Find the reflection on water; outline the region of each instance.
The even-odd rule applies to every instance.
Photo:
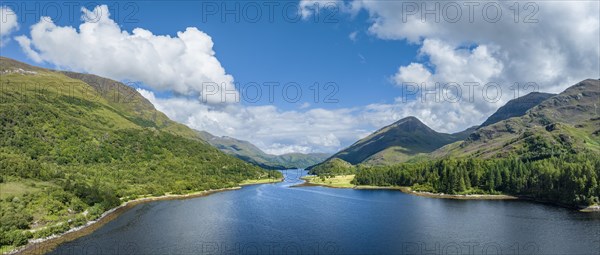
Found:
[[[209,196],[185,200],[159,201],[137,206],[90,235],[60,246],[53,254],[279,254],[517,254],[591,254],[600,252],[600,219],[598,215],[580,213],[561,208],[521,201],[497,201],[451,200],[418,197],[391,190],[368,190],[334,189],[319,187],[289,187],[303,182],[300,178],[306,172],[301,170],[284,170],[285,179],[283,183],[247,186],[237,191],[217,193]]]

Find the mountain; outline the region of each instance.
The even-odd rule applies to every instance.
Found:
[[[151,195],[182,194],[204,190],[233,187],[244,180],[280,176],[279,172],[267,171],[224,153],[205,142],[192,129],[170,120],[135,90],[121,83],[93,75],[54,71],[33,66],[0,56],[0,191],[0,246],[10,245],[17,246],[26,243],[28,238],[40,238],[62,232],[96,218],[106,211],[128,200]],[[32,233],[26,229],[36,229]]]
[[[554,94],[533,92],[519,98],[511,100],[505,105],[501,107],[480,126],[475,126],[458,133],[452,134],[439,133],[431,129],[414,117],[408,117],[379,130],[367,137],[360,140],[349,147],[332,156],[332,158],[340,158],[352,164],[356,164],[360,163],[368,165],[389,165],[414,160],[425,159],[430,156],[426,154],[432,152],[448,144],[467,139],[474,131],[504,120],[514,117],[523,116],[527,111],[541,102],[555,95]]]
[[[199,136],[213,146],[226,153],[237,157],[243,160],[267,169],[290,169],[305,168],[318,163],[326,159],[330,154],[318,153],[311,153],[307,154],[299,153],[291,153],[280,155],[272,155],[264,152],[254,145],[247,141],[237,139],[225,136],[221,137],[216,136],[204,131],[198,131]]]
[[[429,159],[414,163],[359,168],[352,183],[356,185],[399,186],[406,186],[415,191],[461,195],[474,194],[505,194],[527,198],[574,208],[597,208],[600,203],[600,186],[597,181],[600,173],[600,80],[588,79],[573,85],[560,94],[549,97],[529,109],[521,116],[509,118],[477,129],[465,140],[447,145],[429,154]]]
[[[81,80],[92,86],[97,91],[101,91],[115,102],[113,105],[117,106],[124,110],[137,113],[137,117],[131,118],[131,120],[143,126],[156,128],[193,139],[202,139],[227,154],[232,155],[245,161],[267,169],[287,169],[304,168],[320,162],[329,156],[328,154],[314,153],[309,154],[293,153],[281,155],[271,155],[265,153],[249,142],[229,137],[217,137],[205,131],[196,131],[191,129],[184,125],[172,121],[165,115],[155,110],[151,103],[132,88],[112,80],[94,75],[69,72],[60,72],[71,78]],[[134,105],[130,102],[139,102]]]
[[[480,128],[473,133],[464,141],[448,145],[432,153],[433,157],[464,156],[486,158],[516,155],[538,158],[563,153],[575,153],[587,151],[600,152],[600,80],[588,79],[576,84],[559,94],[548,98],[530,109],[523,116],[511,118]]]
[[[337,158],[353,165],[359,164],[376,165],[384,165],[404,162],[433,151],[447,144],[466,138],[474,129],[474,127],[459,133],[454,134],[438,133],[430,128],[415,117],[407,117],[380,129],[330,157],[327,161]]]
[[[526,112],[533,107],[539,104],[543,101],[555,95],[556,94],[533,92],[524,96],[511,100],[501,107],[484,122],[477,128],[482,128],[498,122],[504,120],[514,117],[524,116]]]

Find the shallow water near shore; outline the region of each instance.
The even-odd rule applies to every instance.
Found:
[[[157,201],[138,205],[89,235],[61,245],[49,254],[563,254],[597,254],[600,250],[600,215],[596,213],[583,213],[559,207],[517,200],[453,200],[419,197],[392,190],[370,190],[336,189],[316,186],[289,188],[304,181],[298,179],[306,172],[301,170],[286,170],[285,181],[280,183],[246,186],[239,190],[217,193],[209,196],[182,200]]]

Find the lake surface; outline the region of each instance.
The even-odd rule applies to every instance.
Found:
[[[453,200],[419,197],[392,190],[359,190],[318,187],[289,187],[303,182],[298,178],[306,172],[298,170],[284,171],[286,178],[284,183],[247,186],[240,190],[217,193],[209,196],[183,200],[158,201],[136,206],[91,234],[60,246],[50,254],[600,254],[600,215],[581,213],[558,207],[522,201],[497,201]]]

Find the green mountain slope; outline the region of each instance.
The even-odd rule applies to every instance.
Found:
[[[587,151],[600,152],[600,90],[600,81],[589,79],[572,86],[558,95],[548,98],[529,110],[521,117],[510,118],[479,129],[473,133],[464,141],[446,146],[433,153],[435,157],[458,156],[473,156],[485,158],[498,157],[504,157],[512,155],[527,155],[534,158],[565,153],[575,153]]]
[[[116,109],[125,114],[124,117],[140,126],[150,128],[154,128],[174,134],[193,139],[200,140],[195,131],[182,124],[176,122],[169,119],[166,115],[159,111],[157,111],[151,103],[134,89],[122,83],[116,81],[91,74],[86,74],[62,71],[62,74],[74,79],[80,80],[91,86],[98,95],[106,99],[109,104]]]
[[[482,128],[498,122],[504,120],[515,117],[523,116],[530,109],[539,104],[543,101],[555,95],[556,94],[533,92],[524,96],[511,100],[501,107],[493,114],[483,123],[478,128]]]
[[[125,201],[142,196],[181,193],[236,186],[245,179],[256,179],[280,174],[276,172],[267,171],[221,152],[198,138],[194,131],[169,119],[135,91],[122,84],[95,76],[53,71],[30,66],[7,58],[0,59],[0,246],[25,244],[28,238],[38,238],[61,232],[96,218],[103,212]],[[128,100],[121,100],[127,94]]]
[[[390,166],[364,167],[359,169],[353,182],[358,185],[409,186],[414,190],[450,194],[510,194],[577,208],[600,204],[600,110],[600,80],[587,79],[573,86],[561,93],[545,100],[528,110],[523,116],[510,118],[481,128],[470,135],[468,139],[445,146],[431,153],[431,160],[412,163],[403,163]]]
[[[237,157],[243,160],[257,165],[267,169],[288,169],[305,168],[318,163],[325,159],[330,155],[322,153],[311,153],[307,154],[299,153],[291,153],[280,155],[272,155],[264,152],[254,145],[247,141],[237,139],[229,137],[218,137],[204,131],[199,131],[198,133],[201,138],[222,151],[226,153]]]
[[[433,151],[445,145],[465,138],[474,128],[455,134],[451,134],[439,133],[433,130],[414,117],[407,117],[383,128],[356,142],[347,148],[331,156],[328,160],[336,158],[340,159],[353,165],[359,164],[374,165],[385,165],[398,163],[407,161]],[[315,168],[318,169],[326,169],[323,167]],[[326,165],[327,161],[321,163]]]
[[[500,108],[481,125],[470,128],[458,133],[450,134],[439,133],[431,129],[413,117],[406,118],[379,130],[333,156],[342,159],[353,164],[376,165],[391,165],[404,162],[424,160],[430,158],[430,153],[445,145],[464,140],[468,138],[474,131],[504,120],[514,117],[523,116],[528,110],[554,95],[546,93],[538,93],[534,92],[510,101],[505,105]]]

